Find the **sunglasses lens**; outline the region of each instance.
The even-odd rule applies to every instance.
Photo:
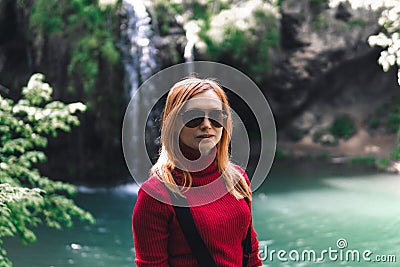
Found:
[[[205,114],[203,111],[199,110],[189,110],[182,113],[182,117],[183,121],[184,122],[186,127],[193,128],[194,128],[200,125],[204,119],[205,115]]]
[[[203,122],[204,118],[198,118],[190,120],[185,124],[186,127],[193,128],[197,127]]]
[[[210,111],[208,115],[209,118],[211,123],[212,123],[214,127],[219,127],[217,128],[223,127],[224,124],[227,117],[226,113],[224,111],[220,110],[212,110],[214,111]]]
[[[199,110],[189,110],[182,113],[181,112],[182,119],[185,124],[186,127],[190,128],[194,128],[199,126],[203,122],[206,115],[205,111]],[[207,115],[210,121],[213,126],[218,128],[222,127],[225,122],[227,115],[224,111],[220,110],[211,110]]]

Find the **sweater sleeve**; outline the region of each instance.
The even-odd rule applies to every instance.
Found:
[[[250,255],[249,260],[248,266],[251,267],[255,267],[262,266],[262,262],[259,257],[259,245],[256,232],[254,231],[253,224],[251,224],[251,237],[252,251]]]
[[[167,249],[168,243],[168,225],[171,218],[171,212],[168,207],[168,205],[157,200],[148,194],[141,188],[138,193],[137,201],[134,210],[132,218],[132,228],[134,239],[136,257],[135,262],[137,267],[168,267],[168,253]]]
[[[257,267],[262,266],[262,262],[259,257],[259,243],[257,238],[257,234],[254,229],[253,224],[252,222],[250,226],[251,228],[251,237],[252,251],[250,255],[248,266],[251,267]],[[250,181],[246,173],[242,168],[238,167],[237,167],[240,172],[241,172],[247,183],[250,187]],[[252,209],[252,202],[250,202],[250,209]],[[251,213],[252,215],[252,210]]]

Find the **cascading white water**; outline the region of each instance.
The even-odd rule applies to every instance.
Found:
[[[194,51],[195,45],[199,40],[198,34],[200,30],[200,27],[193,21],[186,24],[185,23],[184,29],[186,33],[186,41],[187,41],[185,46],[184,53],[185,62],[188,63],[192,63],[194,60]],[[187,71],[189,74],[193,72],[193,64],[188,64],[187,67]]]
[[[140,151],[136,144],[143,139],[144,133],[144,129],[140,129],[139,125],[147,125],[150,130],[149,135],[153,136],[159,133],[152,133],[154,121],[153,119],[147,119],[148,115],[144,113],[154,101],[155,89],[150,87],[145,90],[138,90],[141,84],[158,71],[157,51],[153,40],[155,36],[152,23],[154,22],[147,11],[144,0],[123,0],[123,18],[121,26],[121,47],[123,55],[123,62],[125,70],[125,87],[126,93],[125,98],[132,102],[126,112],[126,116],[129,116],[129,124],[124,126],[124,130],[128,131],[129,140],[127,141],[129,150],[135,155],[132,157],[134,169],[148,169],[149,166],[142,166],[143,156],[146,155],[146,151]]]
[[[200,32],[200,28],[196,22],[192,21],[190,22],[185,24],[184,28],[186,33],[186,40],[187,42],[185,46],[184,53],[185,62],[189,63],[194,61],[194,49],[195,45],[199,40],[198,33]]]
[[[153,39],[154,35],[152,24],[151,25],[152,20],[143,1],[139,0],[123,0],[123,6],[126,16],[126,20],[122,22],[121,29],[122,37],[124,45],[122,47],[124,60],[123,60],[126,76],[126,85],[129,96],[130,99],[141,83],[142,83],[157,71],[157,50],[154,45]]]

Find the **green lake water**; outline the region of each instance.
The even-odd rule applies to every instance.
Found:
[[[316,161],[298,162],[280,161],[275,163],[266,181],[254,192],[253,213],[254,226],[260,241],[260,255],[265,266],[400,266],[400,175],[378,173],[366,167],[329,164]],[[15,267],[65,267],[69,266],[90,267],[104,266],[113,267],[121,267],[134,266],[134,251],[131,230],[131,215],[136,199],[137,185],[128,185],[115,188],[103,189],[94,189],[81,187],[75,201],[94,215],[97,221],[96,225],[92,225],[76,222],[75,227],[61,231],[40,227],[37,232],[37,242],[26,247],[22,246],[16,239],[6,239],[5,244]]]

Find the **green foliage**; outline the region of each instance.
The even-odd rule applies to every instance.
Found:
[[[391,157],[395,160],[400,160],[400,147],[398,146],[396,146],[396,147],[392,149],[390,153]]]
[[[285,158],[289,157],[288,153],[280,149],[277,149],[275,153],[275,157],[278,159],[281,158]]]
[[[326,160],[330,159],[330,155],[326,152],[325,152],[319,155],[320,160],[321,159]]]
[[[3,246],[3,238],[8,237],[19,236],[23,244],[28,244],[35,241],[36,237],[31,228],[43,223],[50,227],[60,229],[64,226],[71,227],[74,217],[94,223],[94,219],[90,214],[79,207],[70,199],[76,192],[75,187],[69,184],[57,181],[53,181],[41,175],[35,164],[46,161],[46,155],[40,150],[47,146],[47,136],[56,136],[58,131],[70,131],[72,126],[79,125],[78,116],[72,115],[78,111],[85,112],[85,106],[81,103],[64,104],[58,101],[51,101],[52,88],[48,84],[43,82],[44,76],[40,74],[34,74],[30,79],[27,86],[22,89],[22,98],[16,103],[0,95],[0,203],[0,258],[1,266],[8,267],[12,265]]]
[[[368,122],[368,127],[371,129],[385,128],[384,130],[390,133],[396,133],[400,127],[400,94],[395,94],[390,100],[377,108],[371,116]]]
[[[387,158],[382,158],[376,162],[376,165],[379,170],[383,170],[387,168],[390,164],[390,160]]]
[[[203,20],[207,20],[209,15],[207,6],[201,4],[197,2],[194,2],[192,7],[193,19],[196,20],[200,19]]]
[[[369,123],[369,127],[375,129],[373,128],[377,128],[379,125],[379,119],[375,117],[374,117],[370,119]]]
[[[99,65],[96,59],[99,55],[99,51],[97,49],[98,44],[96,38],[92,36],[86,36],[80,40],[74,50],[70,65],[68,67],[68,72],[72,77],[76,70],[79,69],[82,76],[84,76],[85,81],[83,86],[85,93],[89,92],[94,88],[97,78],[99,71]]]
[[[397,133],[397,138],[396,143],[390,153],[389,159],[384,158],[380,160],[377,164],[378,169],[384,169],[390,165],[392,160],[396,161],[400,160],[400,94],[396,93],[390,100],[389,102],[384,104],[376,109],[369,122],[369,128],[372,130],[378,130],[376,129],[384,130],[388,133]],[[379,129],[383,127],[385,129]]]
[[[353,19],[348,22],[348,26],[350,30],[352,30],[357,27],[364,27],[366,24],[365,20],[358,18],[354,19]]]
[[[207,27],[201,32],[200,37],[207,45],[207,49],[208,53],[214,60],[232,65],[244,72],[260,84],[269,72],[271,66],[270,53],[270,49],[278,49],[280,45],[280,36],[277,24],[277,15],[270,11],[255,9],[252,14],[254,22],[248,22],[244,21],[243,23],[248,25],[244,28],[239,27],[234,23],[225,25],[212,25],[209,23],[204,23]],[[212,35],[213,30],[212,27],[224,27],[223,32]],[[217,40],[220,34],[222,34],[222,41]],[[234,13],[231,17],[235,17]]]
[[[321,4],[325,4],[329,2],[329,0],[309,0],[309,2],[310,6],[321,5]]]
[[[64,27],[64,22],[62,18],[62,10],[65,8],[62,2],[58,3],[58,0],[38,0],[34,6],[33,6],[31,15],[30,20],[30,27],[40,34],[49,33],[61,32]],[[50,17],[49,14],[53,14]]]
[[[354,157],[350,159],[351,164],[352,163],[354,163],[358,164],[358,163],[371,165],[375,165],[376,161],[376,158],[374,157]]]
[[[179,14],[184,14],[183,5],[177,2],[176,2],[157,0],[152,0],[152,5],[157,18],[158,25],[160,33],[161,36],[165,36],[169,34],[169,29],[170,31],[171,26],[176,24],[175,19],[175,17]]]
[[[356,132],[356,128],[352,119],[347,115],[341,115],[343,116],[339,116],[334,120],[333,124],[330,129],[331,134],[335,136],[336,137],[348,139],[349,138]]]
[[[26,3],[27,0],[17,0],[17,6],[20,7],[25,7]]]
[[[56,33],[61,35],[65,42],[69,44],[71,51],[70,60],[68,66],[69,89],[83,88],[86,93],[93,91],[99,76],[100,63],[104,61],[115,65],[119,60],[120,55],[113,41],[111,25],[112,12],[115,11],[112,6],[102,7],[98,5],[97,1],[77,0],[38,0],[34,2],[29,23],[33,38],[38,50],[40,50],[44,39]]]
[[[390,158],[394,160],[395,161],[399,161],[400,159],[400,127],[397,121],[394,125],[397,124],[397,137],[396,144],[392,150],[390,152]]]
[[[316,30],[320,30],[324,28],[328,25],[328,21],[325,15],[323,14],[319,14],[313,19],[312,24],[313,28]]]
[[[400,126],[400,106],[398,107],[396,107],[389,115],[387,122],[387,127],[390,131],[394,132],[398,130]]]
[[[390,102],[385,104],[380,107],[376,109],[375,114],[379,119],[380,124],[386,126],[386,127],[389,132],[396,133],[400,127],[400,94],[398,93],[392,97]]]

